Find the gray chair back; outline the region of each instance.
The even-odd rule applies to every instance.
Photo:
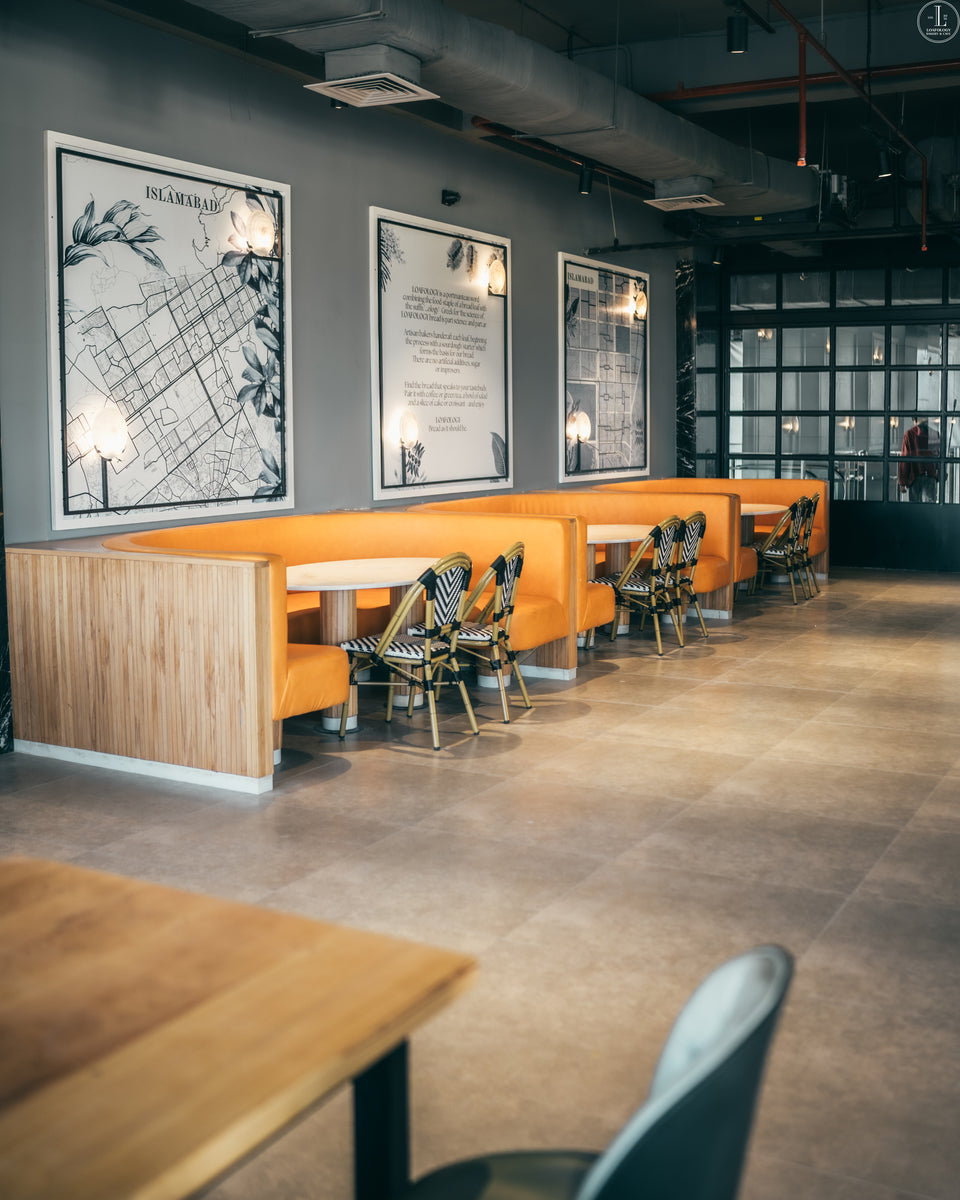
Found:
[[[758,947],[726,962],[705,979],[681,1011],[660,1056],[647,1099],[588,1172],[575,1200],[734,1200],[737,1193],[767,1051],[792,973],[792,957],[778,945]]]

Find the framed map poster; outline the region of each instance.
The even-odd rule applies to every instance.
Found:
[[[560,411],[561,423],[560,480],[630,477],[649,473],[648,447],[649,373],[647,346],[649,275],[584,258],[561,254],[559,258],[561,316],[559,377],[561,381]]]
[[[371,209],[371,331],[374,499],[511,487],[510,240],[379,209]]]
[[[289,187],[49,132],[46,137],[51,441],[53,528],[155,521],[166,516],[204,516],[224,511],[247,512],[293,506],[289,332]]]

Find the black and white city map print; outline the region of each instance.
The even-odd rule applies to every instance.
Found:
[[[54,527],[145,521],[164,516],[288,507],[294,502],[287,450],[290,441],[285,260],[290,189],[255,179],[225,180],[188,165],[48,134],[48,156],[52,204],[49,250],[56,314],[51,315]]]
[[[624,271],[587,259],[560,255],[563,323],[561,368],[563,387],[561,410],[565,435],[560,478],[644,473],[648,468],[648,431],[647,298],[649,283],[646,273]],[[570,436],[579,418],[582,437]]]

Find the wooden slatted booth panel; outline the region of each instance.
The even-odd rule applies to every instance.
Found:
[[[92,553],[16,548],[7,552],[14,732],[17,739],[258,778],[272,774],[273,751],[269,585],[267,562]]]

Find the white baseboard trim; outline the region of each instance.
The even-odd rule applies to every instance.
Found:
[[[556,668],[524,663],[522,669],[525,678],[542,678],[566,680],[576,679],[577,672],[576,668]]]
[[[64,746],[14,739],[14,751],[22,753],[135,774],[258,795],[273,790],[273,776],[251,777],[147,760]]]

